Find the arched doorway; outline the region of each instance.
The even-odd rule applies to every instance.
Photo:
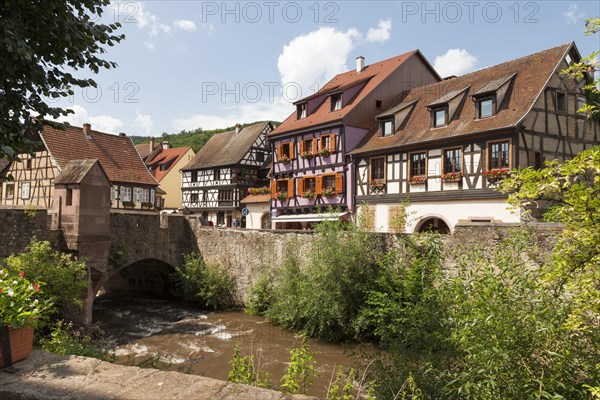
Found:
[[[449,226],[443,219],[435,217],[429,217],[431,218],[426,218],[421,221],[417,226],[415,230],[416,233],[433,232],[441,234],[451,234],[451,230]]]
[[[266,212],[268,213],[264,213],[261,218],[261,229],[271,229],[271,217],[270,213]]]

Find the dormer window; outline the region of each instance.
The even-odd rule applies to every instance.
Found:
[[[441,127],[447,125],[447,109],[448,108],[444,107],[443,108],[439,108],[432,110],[433,126],[434,128]]]
[[[476,103],[477,107],[477,118],[480,119],[490,117],[495,114],[495,99],[492,97],[488,97],[486,98],[478,99]]]
[[[381,122],[382,135],[383,137],[390,136],[394,133],[394,123],[392,119],[388,119],[390,120],[385,120]]]
[[[307,103],[302,103],[297,105],[297,119],[302,119],[307,117]]]
[[[340,92],[339,94],[335,94],[331,96],[331,111],[333,111],[340,110],[342,107],[342,95]]]

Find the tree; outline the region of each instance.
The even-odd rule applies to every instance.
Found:
[[[49,117],[55,119],[73,112],[48,104],[73,93],[73,87],[96,87],[95,80],[76,77],[70,72],[88,68],[94,74],[104,68],[108,69],[116,67],[116,63],[104,60],[99,56],[105,52],[104,45],[112,46],[124,39],[124,35],[113,34],[120,27],[120,23],[102,24],[97,22],[109,0],[0,0],[0,157],[16,161],[16,152],[31,151],[34,143],[27,133],[38,131],[42,126],[44,118]]]

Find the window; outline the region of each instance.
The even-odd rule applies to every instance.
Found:
[[[154,206],[156,202],[155,201],[156,191],[153,189],[151,189],[150,192],[150,204],[151,202]]]
[[[482,118],[490,117],[494,115],[494,99],[492,98],[484,98],[486,99],[481,99],[477,101],[477,111],[478,113],[477,118],[481,119]]]
[[[377,109],[381,109],[383,107],[382,105],[382,101],[380,100],[375,100],[375,105]]]
[[[192,171],[191,174],[191,182],[197,182],[198,180],[198,172],[196,171]]]
[[[340,110],[342,107],[342,95],[341,93],[339,94],[335,94],[331,96],[331,111],[333,111]]]
[[[508,140],[503,142],[499,142],[488,144],[488,170],[499,169],[509,169],[509,144]]]
[[[447,123],[447,109],[445,108],[440,108],[432,111],[433,121],[433,126],[436,127],[441,127],[446,125]]]
[[[69,188],[67,188],[66,193],[65,205],[67,206],[71,206],[72,204],[73,193],[73,189]]]
[[[370,173],[371,171],[371,181],[380,180],[384,180],[385,178],[385,166],[384,157],[379,157],[381,158],[377,158],[371,159],[371,168]]]
[[[198,203],[198,199],[199,197],[198,193],[193,193],[191,194],[190,195],[190,203]]]
[[[164,171],[168,169],[167,165],[163,164],[162,163],[159,167],[160,172],[161,171]]]
[[[316,191],[316,178],[314,177],[306,177],[304,178],[303,179],[303,184],[302,182],[304,192],[309,191],[313,192],[314,194]]]
[[[382,136],[388,136],[392,135],[394,130],[393,127],[393,120],[385,120],[387,121],[382,121]]]
[[[263,163],[265,159],[265,155],[263,151],[257,151],[256,154],[256,161],[259,163]]]
[[[141,202],[145,203],[149,203],[150,201],[150,194],[148,189],[140,189],[140,196]]]
[[[140,202],[141,200],[141,194],[140,196],[141,189],[139,188],[134,188],[133,191],[133,198],[134,202]]]
[[[217,225],[220,226],[224,225],[225,223],[225,213],[223,212],[217,212]]]
[[[585,114],[578,111],[579,110],[584,107],[587,103],[586,97],[582,95],[577,95],[577,97],[576,112],[581,115],[583,115]]]
[[[565,60],[568,65],[572,65],[571,64],[573,60],[572,57],[568,54],[565,56]]]
[[[323,189],[330,188],[334,190],[336,190],[336,175],[326,175],[322,177],[322,185]]]
[[[202,202],[206,202],[207,200],[207,190],[203,190],[201,193],[202,195],[201,200]]]
[[[233,201],[233,190],[227,189],[222,189],[224,190],[219,190],[218,195],[218,200],[221,201],[229,202]]]
[[[556,112],[559,113],[566,113],[567,111],[567,97],[566,93],[558,91],[555,91],[556,99]]]
[[[335,137],[332,133],[328,135],[322,135],[320,138],[320,151],[327,150],[330,152],[334,152],[335,150]]]
[[[14,184],[7,184],[6,187],[6,199],[9,200],[14,198]]]
[[[448,149],[444,151],[444,163],[443,174],[448,174],[460,172],[462,171],[462,150],[458,148],[454,149]]]
[[[423,151],[423,153],[417,153],[411,154],[410,161],[410,177],[422,176],[426,176],[426,155]]]
[[[313,139],[306,139],[302,141],[303,153],[306,154],[313,154],[317,151],[316,150],[313,145]]]
[[[290,141],[285,143],[280,143],[279,148],[278,160],[281,161],[286,162],[292,159],[293,159],[293,145]]]
[[[287,179],[280,179],[282,180],[277,180],[276,185],[277,192],[283,193],[287,193],[288,191],[288,189],[289,183]]]
[[[307,103],[302,103],[297,105],[297,119],[302,119],[307,117]]]
[[[31,159],[27,159],[26,162],[26,168],[27,170],[31,170],[32,168],[32,161]]]
[[[116,199],[118,195],[118,188],[116,186],[112,186],[111,188],[110,197],[111,201],[112,201]]]
[[[132,200],[132,196],[131,198],[132,192],[131,188],[125,187],[121,187],[120,190],[120,197],[122,202],[131,202]]]
[[[29,199],[30,195],[30,183],[28,182],[26,182],[21,184],[21,199]]]
[[[221,179],[220,173],[220,169],[216,168],[213,172],[213,180],[218,181]]]

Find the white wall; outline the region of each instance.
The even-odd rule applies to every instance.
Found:
[[[244,204],[245,207],[249,209],[250,213],[246,218],[246,229],[262,229],[261,222],[262,218],[265,213],[268,214],[270,213],[269,203],[251,203],[249,204]]]

